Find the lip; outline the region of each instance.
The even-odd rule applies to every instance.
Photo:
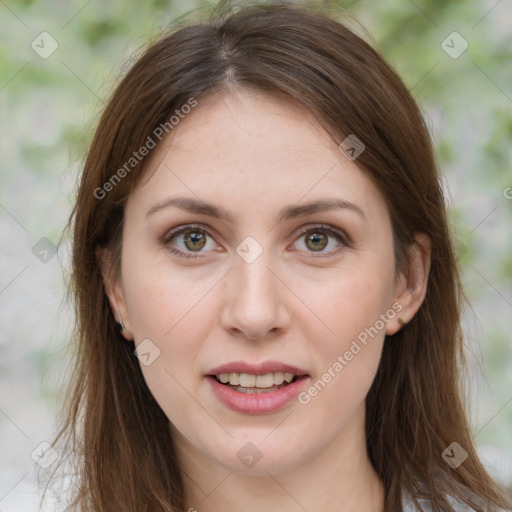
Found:
[[[309,376],[303,375],[293,382],[275,391],[269,392],[249,394],[237,391],[217,381],[214,376],[208,376],[206,377],[219,401],[227,407],[234,411],[247,414],[262,414],[276,412],[295,399],[309,379]]]
[[[234,361],[209,370],[206,375],[209,376],[219,375],[222,373],[247,373],[257,375],[276,372],[291,373],[298,376],[308,375],[306,371],[298,367],[275,361],[268,361],[260,363],[251,363],[243,361]]]
[[[225,406],[234,411],[246,414],[263,414],[276,412],[284,407],[296,398],[310,378],[306,371],[297,367],[274,361],[269,361],[257,364],[239,361],[230,363],[214,368],[205,376],[218,400]],[[275,391],[249,394],[237,391],[217,381],[215,376],[224,373],[248,373],[256,375],[260,375],[279,371],[285,373],[289,372],[297,376],[297,380]]]

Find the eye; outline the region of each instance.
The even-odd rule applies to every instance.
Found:
[[[339,252],[340,248],[351,246],[347,236],[342,232],[329,226],[321,225],[307,227],[300,232],[298,241],[303,240],[302,246],[306,252],[319,253],[323,256],[332,255]]]
[[[167,246],[170,252],[181,257],[190,258],[196,258],[201,257],[200,253],[210,250],[216,250],[217,247],[208,231],[201,227],[196,225],[188,225],[171,231],[166,234],[163,239],[163,243]],[[209,239],[210,237],[210,243],[208,247]],[[176,240],[175,244],[172,240]]]
[[[163,237],[162,241],[171,253],[175,254],[180,257],[189,258],[196,258],[203,257],[201,253],[219,250],[219,246],[215,244],[212,236],[209,231],[198,225],[186,225],[170,231]],[[302,248],[297,249],[312,253],[320,253],[319,256],[329,256],[337,253],[343,247],[351,247],[350,240],[346,234],[332,227],[324,225],[308,226],[300,232],[298,241],[303,240]]]

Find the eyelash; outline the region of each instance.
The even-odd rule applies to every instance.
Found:
[[[170,246],[170,241],[175,237],[191,230],[205,234],[212,238],[214,238],[210,231],[199,225],[191,224],[176,229],[169,232],[163,237],[162,242],[165,246],[168,246],[168,250],[172,253],[180,257],[191,259],[203,258],[199,253],[187,253]],[[342,246],[348,247],[352,247],[352,243],[347,235],[327,225],[320,224],[318,225],[308,226],[300,231],[297,236],[297,240],[308,233],[321,232],[329,235],[336,239]],[[321,254],[318,256],[312,256],[316,258],[331,256],[338,253],[341,249],[339,248],[325,254]]]

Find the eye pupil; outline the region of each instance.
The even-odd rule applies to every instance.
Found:
[[[325,248],[328,242],[325,234],[317,233],[313,233],[307,237],[307,241],[308,247],[312,248],[312,250],[316,251],[321,250]],[[309,242],[313,242],[313,247],[309,246]]]
[[[188,249],[193,250],[199,250],[203,248],[206,242],[204,234],[197,231],[189,231],[185,233],[184,242]],[[190,246],[189,243],[194,244],[199,244],[195,246],[194,245]]]

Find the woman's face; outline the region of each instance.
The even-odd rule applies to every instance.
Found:
[[[202,99],[152,154],[147,176],[127,202],[123,236],[121,278],[109,292],[112,305],[126,326],[126,334],[136,342],[141,368],[149,388],[169,420],[178,445],[231,469],[258,472],[280,472],[339,447],[364,439],[364,400],[377,370],[386,331],[389,335],[399,329],[400,294],[405,286],[395,275],[392,229],[386,203],[377,189],[306,111],[261,93],[240,91]]]

